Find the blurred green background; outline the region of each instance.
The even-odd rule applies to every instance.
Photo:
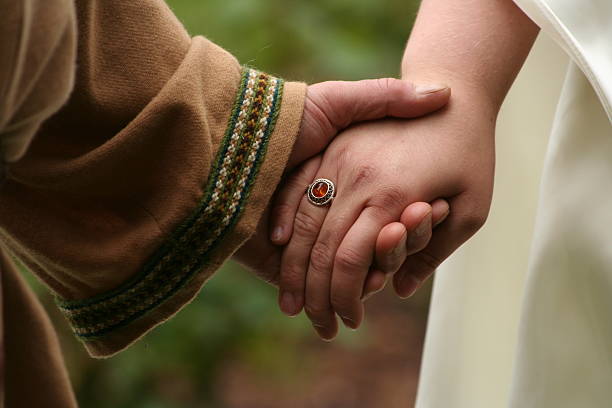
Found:
[[[413,406],[428,302],[427,290],[408,301],[400,301],[387,291],[368,302],[366,325],[357,332],[343,330],[335,343],[325,343],[318,340],[304,315],[291,319],[278,312],[275,290],[247,274],[235,265],[229,264],[216,274],[196,299],[174,318],[119,355],[107,360],[91,360],[70,333],[63,318],[57,315],[49,295],[38,290],[57,327],[80,405],[85,408],[181,408],[201,407],[224,408],[329,407],[388,408]],[[331,79],[358,79],[398,75],[402,51],[418,7],[417,0],[259,0],[168,0],[169,4],[191,33],[204,35],[232,52],[241,62],[289,79],[313,82]]]
[[[287,78],[313,82],[329,79],[361,79],[369,77],[397,76],[403,49],[418,7],[418,0],[266,0],[262,1],[242,0],[170,0],[168,3],[183,22],[191,34],[202,34],[232,52],[241,62]]]

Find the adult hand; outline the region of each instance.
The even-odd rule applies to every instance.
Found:
[[[335,139],[328,148],[321,163],[308,164],[317,170],[303,169],[309,173],[308,183],[317,178],[327,178],[336,182],[337,194],[330,207],[316,207],[304,198],[304,183],[287,184],[291,191],[281,192],[277,203],[284,210],[275,212],[274,227],[281,226],[291,238],[282,256],[280,287],[281,309],[291,315],[298,313],[303,306],[320,336],[325,339],[332,339],[337,333],[336,312],[348,327],[357,328],[363,319],[362,293],[381,230],[384,226],[399,219],[408,204],[419,201],[428,202],[444,197],[449,200],[451,211],[446,221],[439,226],[431,240],[423,250],[409,257],[394,278],[394,286],[399,296],[410,296],[438,265],[482,226],[487,216],[491,198],[494,162],[494,146],[493,139],[495,116],[485,109],[479,116],[466,114],[465,105],[459,102],[432,116],[412,121],[385,120],[353,127]],[[467,103],[467,110],[479,109]]]
[[[323,151],[335,136],[342,130],[357,122],[379,119],[387,117],[404,118],[416,118],[440,109],[447,104],[450,96],[450,89],[442,85],[416,85],[408,81],[390,78],[356,81],[328,81],[308,86],[301,128],[286,169],[291,170],[301,162]]]
[[[305,160],[321,152],[338,132],[356,122],[392,116],[409,118],[424,115],[441,108],[449,101],[450,89],[441,86],[417,85],[410,82],[394,79],[377,79],[353,82],[333,81],[316,84],[308,87],[301,129],[287,167],[288,172]],[[255,235],[240,248],[234,258],[261,278],[277,286],[280,268],[281,248],[270,242],[270,209],[263,214]],[[281,205],[275,208],[273,212],[275,217],[286,217],[290,210],[293,214],[296,209]],[[287,235],[281,225],[272,235],[282,237]],[[296,178],[295,174],[287,179],[287,183],[295,183]],[[300,190],[303,196],[305,185],[292,185]],[[392,242],[383,238],[383,243]],[[304,171],[304,167],[297,172]]]

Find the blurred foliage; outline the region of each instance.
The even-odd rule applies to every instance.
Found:
[[[317,361],[319,342],[312,346],[315,338],[308,322],[303,315],[291,320],[278,311],[275,290],[247,274],[234,264],[228,264],[211,279],[197,298],[176,316],[127,350],[108,360],[92,361],[69,332],[64,320],[54,310],[52,317],[58,327],[70,372],[81,405],[86,408],[112,407],[116,408],[241,407],[282,407],[281,388],[291,402],[310,383],[317,384],[318,366],[326,361]],[[357,79],[398,75],[403,48],[418,6],[417,0],[259,0],[168,0],[170,6],[192,35],[204,35],[233,53],[241,62],[286,78],[312,82],[331,79]],[[330,356],[340,355],[347,350],[362,350],[368,342],[367,327],[356,333],[343,331]],[[267,403],[252,403],[264,397],[255,396],[250,399],[239,395],[252,379],[264,379],[270,390]],[[404,353],[410,345],[399,338],[398,353]],[[312,406],[326,406],[322,395]],[[43,297],[43,302],[53,309],[49,297]],[[391,359],[407,359],[404,355],[396,354]],[[390,384],[379,371],[381,383]],[[341,393],[345,386],[336,384],[339,391],[327,391]],[[418,351],[413,366],[418,370]],[[307,393],[318,395],[315,388]],[[398,406],[406,406],[406,402],[398,402]],[[239,401],[251,401],[246,406]]]
[[[284,77],[312,82],[331,79],[344,79],[348,80],[398,75],[402,52],[418,7],[418,0],[280,0],[169,0],[169,4],[192,34],[202,34],[232,52],[241,62]]]
[[[283,319],[276,305],[276,297],[273,289],[249,276],[231,263],[209,281],[198,297],[175,317],[124,352],[108,360],[96,362],[87,359],[84,366],[74,368],[80,375],[75,379],[80,401],[87,407],[114,407],[118,408],[151,407],[200,407],[202,401],[212,402],[216,397],[212,394],[218,367],[229,359],[240,359],[268,374],[275,373],[281,378],[289,372],[296,342],[309,328],[305,319]]]

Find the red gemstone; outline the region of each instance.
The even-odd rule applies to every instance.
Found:
[[[317,198],[322,198],[327,194],[329,187],[327,183],[320,181],[322,182],[317,182],[313,187],[311,191],[313,196]]]

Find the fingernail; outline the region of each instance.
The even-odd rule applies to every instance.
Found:
[[[288,292],[284,292],[281,296],[281,300],[280,305],[282,311],[286,314],[290,316],[292,316],[296,314],[296,302],[295,298],[292,293]]]
[[[378,293],[384,290],[387,284],[387,280],[385,280],[382,286],[378,289],[372,291],[363,295],[361,299],[362,303],[363,302],[371,298],[373,295]]]
[[[328,330],[326,326],[313,323],[313,327],[318,334],[321,339],[322,340],[326,342],[330,342],[336,337],[333,335],[329,335],[331,334],[326,331]]]
[[[416,88],[416,92],[421,95],[426,95],[442,91],[448,88],[448,86],[447,85],[435,84],[424,84],[422,85],[418,85]]]
[[[377,267],[382,268],[381,272],[386,271],[386,273],[392,272],[391,269],[396,267],[395,266],[398,262],[401,264],[405,258],[407,245],[408,236],[405,231],[401,238],[395,247],[381,257],[379,266]],[[384,284],[380,289],[380,290],[384,289]],[[379,290],[375,291],[378,292]]]
[[[447,210],[445,214],[433,225],[434,228],[438,226],[440,224],[447,218],[450,213],[450,210]]]
[[[405,299],[413,296],[419,287],[420,283],[414,276],[409,274],[404,276],[401,283],[402,287],[402,293],[401,297]]]
[[[407,247],[412,247],[416,244],[420,242],[421,238],[427,235],[432,228],[431,223],[431,215],[427,214],[424,218],[410,235],[408,238]]]
[[[395,256],[399,255],[405,250],[406,246],[407,239],[407,235],[405,232],[402,237],[398,243],[393,249],[390,254],[391,256]]]
[[[379,290],[374,290],[370,292],[365,294],[362,296],[361,301],[364,302],[369,299],[375,294],[379,292],[381,289]]]
[[[357,325],[353,320],[349,318],[344,316],[340,316],[346,327],[347,327],[353,330],[356,330],[358,326]]]
[[[278,226],[274,228],[271,236],[271,240],[274,242],[277,242],[281,240],[283,233],[283,228],[282,226]]]
[[[428,234],[431,224],[431,218],[428,214],[421,222],[414,231],[414,235],[418,237],[422,237]]]

